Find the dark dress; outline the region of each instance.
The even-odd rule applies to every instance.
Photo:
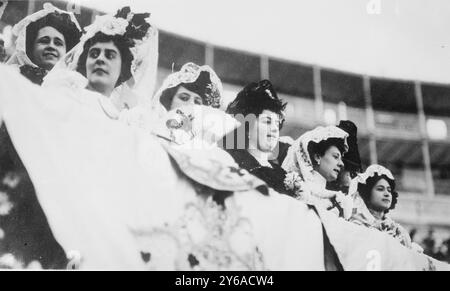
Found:
[[[284,180],[287,172],[276,163],[280,161],[269,161],[273,168],[262,166],[247,150],[226,150],[231,155],[241,168],[248,170],[252,174],[264,181],[271,188],[272,188],[279,193],[294,197],[293,193],[287,190],[284,185]],[[332,246],[324,229],[323,228],[324,242],[324,261],[326,270],[335,271],[343,270],[343,268],[339,261],[337,254]],[[286,153],[288,147],[286,147]],[[310,207],[314,209],[311,205]]]
[[[42,68],[38,67],[34,67],[30,65],[24,65],[20,67],[20,73],[33,83],[38,85],[42,85],[44,77],[47,75],[48,71]]]
[[[3,204],[3,210],[0,214],[0,258],[5,255],[14,256],[16,263],[10,265],[0,262],[0,268],[27,268],[31,262],[39,262],[40,266],[45,269],[62,269],[67,267],[67,260],[65,252],[55,239],[53,235],[45,215],[38,201],[34,187],[28,174],[18,155],[4,126],[0,126],[0,194],[2,197],[0,204]]]
[[[252,174],[265,182],[269,187],[282,194],[293,196],[293,193],[287,190],[284,185],[284,181],[286,176],[286,171],[277,164],[272,161],[269,161],[273,168],[269,167],[263,166],[246,150],[236,150],[232,149],[227,151],[233,158],[237,162],[240,167],[248,171]]]
[[[291,145],[287,143],[281,142],[279,142],[277,146],[277,150],[278,154],[271,162],[281,166],[283,162],[287,155],[289,149]]]

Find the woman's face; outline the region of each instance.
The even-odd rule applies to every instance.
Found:
[[[274,112],[268,110],[264,110],[256,119],[255,121],[250,122],[249,135],[249,149],[257,149],[262,152],[269,153],[273,151],[277,145],[279,140],[280,116]]]
[[[56,63],[65,55],[66,51],[66,44],[64,36],[59,31],[52,27],[46,26],[39,30],[33,46],[32,59],[33,63],[42,68],[49,70],[51,70]]]
[[[321,157],[316,156],[317,165],[316,167],[318,172],[329,182],[335,181],[338,177],[340,172],[344,165],[342,159],[342,155],[339,149],[335,146],[331,146],[326,150],[325,154]]]
[[[387,180],[383,179],[380,179],[374,186],[371,191],[370,199],[369,204],[370,204],[370,208],[375,210],[378,211],[387,211],[391,207],[392,201],[392,190],[390,185]]]
[[[97,43],[92,46],[87,53],[86,66],[86,76],[89,82],[90,87],[99,92],[109,96],[114,89],[120,76],[122,63],[121,54],[119,50],[112,41],[102,43]]]
[[[192,105],[201,105],[203,104],[203,100],[200,95],[196,93],[189,90],[182,86],[180,86],[174,96],[172,100],[172,103],[170,109],[171,110],[185,106]]]

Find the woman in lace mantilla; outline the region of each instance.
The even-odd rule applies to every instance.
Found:
[[[398,193],[395,189],[395,181],[394,177],[390,171],[384,167],[379,165],[372,165],[362,174],[355,178],[352,182],[351,190],[355,200],[353,214],[350,220],[355,223],[384,232],[397,239],[403,245],[409,248],[413,248],[413,244],[407,231],[401,225],[397,223],[388,216],[388,212],[394,209],[398,201]],[[414,245],[416,250],[418,246]]]
[[[332,191],[326,189],[327,182],[335,181],[344,166],[342,156],[348,149],[347,141],[348,133],[337,127],[333,126],[319,127],[311,131],[307,132],[296,140],[293,146],[290,147],[286,158],[282,166],[288,173],[285,180],[286,186],[294,191],[298,199],[312,205],[324,208],[332,211],[341,217],[349,217],[351,214],[351,198],[340,191]]]

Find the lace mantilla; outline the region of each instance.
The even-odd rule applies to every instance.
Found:
[[[368,179],[377,175],[380,176],[384,175],[385,176],[393,181],[395,181],[395,179],[391,171],[384,167],[380,165],[372,165],[368,167],[364,173],[360,174],[352,180],[350,186],[349,190],[349,194],[353,194],[357,192],[358,190],[358,184],[366,184],[366,183]]]
[[[12,33],[17,37],[15,45],[16,47],[16,53],[12,56],[8,62],[8,64],[28,65],[36,67],[36,66],[29,58],[26,52],[26,32],[28,25],[40,19],[45,17],[50,14],[55,12],[68,15],[71,21],[75,24],[77,28],[81,31],[81,28],[75,16],[72,12],[68,12],[60,9],[54,6],[50,3],[44,3],[43,9],[38,11],[33,14],[28,16],[22,20],[13,27]]]
[[[282,165],[286,172],[298,172],[304,181],[313,181],[314,171],[311,158],[307,150],[310,142],[318,143],[331,138],[343,139],[346,149],[348,149],[347,141],[348,133],[335,126],[330,126],[326,127],[317,127],[316,129],[307,132],[298,138],[289,149],[286,158]]]
[[[107,15],[97,16],[94,22],[85,28],[85,34],[81,37],[80,42],[74,50],[65,57],[65,62],[68,67],[73,70],[77,69],[78,60],[83,52],[83,48],[85,43],[99,32],[110,36],[117,35],[128,36],[129,26],[137,27],[132,23],[134,15],[128,8],[123,8],[122,10],[127,9],[128,13],[126,18],[119,17],[108,14]],[[130,50],[133,56],[133,60],[131,66],[131,72],[133,76],[135,76],[141,64],[144,60],[143,58],[148,56],[149,44],[151,40],[153,40],[157,32],[148,22],[148,18],[149,14],[142,15],[147,17],[143,22],[148,25],[144,35],[139,35],[143,38],[133,38],[134,34],[128,38],[131,44],[132,44]]]
[[[171,74],[164,80],[163,84],[153,98],[153,107],[160,114],[164,114],[165,110],[161,104],[160,101],[161,96],[165,90],[175,87],[183,83],[187,84],[196,82],[202,72],[205,72],[209,74],[210,84],[208,84],[208,89],[205,97],[203,101],[205,106],[210,106],[214,108],[220,108],[222,104],[221,95],[222,97],[223,88],[222,83],[216,74],[213,69],[206,65],[202,66],[199,66],[193,63],[186,63],[181,69],[180,71]]]
[[[131,108],[141,105],[147,105],[149,108],[150,100],[149,96],[153,93],[156,81],[158,53],[158,32],[156,28],[150,25],[148,21],[149,13],[137,14],[132,13],[127,6],[118,11],[119,16],[107,15],[97,16],[95,20],[92,24],[85,28],[86,33],[81,38],[80,42],[57,63],[54,68],[45,78],[44,83],[52,84],[46,79],[59,79],[51,75],[57,74],[61,74],[62,70],[71,71],[77,71],[78,62],[83,52],[85,43],[99,32],[109,35],[120,35],[125,37],[130,46],[130,51],[133,56],[130,69],[131,77],[119,86],[114,89],[111,98],[117,98],[122,108]]]

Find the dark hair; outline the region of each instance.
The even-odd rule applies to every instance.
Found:
[[[0,156],[0,178],[4,178],[3,177],[6,173],[15,169],[14,164],[14,163],[8,152],[6,153],[1,153]]]
[[[16,170],[20,164],[18,157],[19,157],[13,144],[10,136],[5,124],[1,125],[0,126],[0,179],[3,179],[3,176],[8,172]],[[1,188],[1,182],[0,185]]]
[[[119,86],[124,82],[128,80],[132,77],[131,70],[131,64],[134,58],[130,50],[133,45],[129,40],[123,36],[119,35],[107,35],[101,32],[98,32],[84,44],[83,51],[78,61],[77,67],[77,71],[86,77],[86,64],[88,53],[90,48],[97,43],[106,43],[112,41],[119,51],[120,51],[122,63],[120,76],[115,85],[115,87]]]
[[[320,157],[324,156],[326,151],[332,146],[336,146],[342,155],[346,150],[345,144],[343,139],[337,138],[329,138],[318,143],[312,142],[311,141],[308,145],[308,153],[312,162],[313,166],[317,166],[317,162],[314,158],[315,155],[319,155]]]
[[[63,35],[66,46],[66,52],[72,49],[80,40],[81,32],[76,25],[71,19],[69,15],[65,13],[53,12],[42,18],[36,21],[29,24],[26,29],[26,52],[29,58],[32,59],[32,52],[34,47],[34,43],[40,30],[45,27],[51,27],[55,29]]]
[[[392,194],[392,200],[391,205],[389,209],[384,212],[386,213],[390,211],[388,210],[392,210],[396,208],[395,207],[398,201],[398,194],[395,190],[396,185],[394,180],[389,179],[386,175],[380,175],[376,174],[376,175],[367,179],[366,184],[361,184],[363,183],[358,184],[358,192],[366,204],[367,205],[369,205],[370,198],[371,196],[372,190],[377,183],[382,179],[385,179],[389,184],[391,188]]]
[[[234,116],[241,124],[241,126],[225,137],[222,143],[225,148],[233,147],[233,149],[240,149],[241,144],[239,139],[242,137],[242,128],[244,131],[244,144],[246,150],[249,146],[249,140],[250,122],[246,119],[252,115],[256,117],[260,116],[265,109],[279,115],[280,119],[279,129],[283,128],[284,118],[284,111],[287,105],[283,100],[279,99],[277,93],[269,80],[262,80],[258,82],[253,82],[247,85],[239,92],[234,100],[227,106],[226,113]],[[233,144],[227,144],[233,141]]]
[[[279,115],[281,120],[279,128],[282,128],[284,121],[284,111],[287,105],[283,100],[279,99],[277,94],[272,84],[269,80],[263,80],[258,83],[254,82],[247,85],[237,95],[235,99],[227,108],[226,113],[234,115],[242,114],[245,117],[252,114],[258,117],[265,110],[273,112]]]
[[[160,103],[168,110],[170,110],[174,97],[180,87],[184,87],[184,88],[197,94],[202,98],[204,105],[205,103],[206,95],[210,93],[210,88],[207,86],[211,84],[210,74],[208,72],[202,71],[196,81],[192,83],[181,83],[175,87],[169,88],[163,91],[160,97]]]

